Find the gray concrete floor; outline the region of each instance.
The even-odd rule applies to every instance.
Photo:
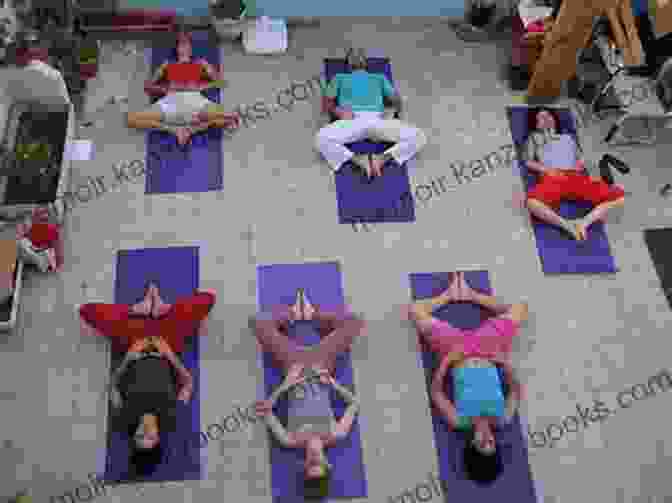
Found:
[[[107,341],[82,338],[74,312],[75,303],[112,300],[116,251],[121,249],[184,245],[200,245],[202,286],[217,289],[220,295],[203,349],[201,418],[206,425],[255,400],[263,376],[256,364],[256,346],[245,321],[256,308],[256,265],[317,260],[340,260],[346,294],[355,309],[365,313],[370,323],[367,337],[354,347],[354,367],[362,403],[362,437],[371,501],[384,501],[421,482],[438,468],[431,421],[412,328],[398,321],[398,307],[409,300],[408,273],[487,268],[497,293],[509,300],[529,299],[532,316],[521,332],[514,357],[529,391],[522,411],[533,430],[541,430],[599,398],[614,408],[616,394],[665,368],[671,344],[664,326],[671,316],[643,240],[642,229],[666,226],[672,213],[669,203],[655,194],[659,186],[672,180],[667,173],[672,144],[664,134],[657,146],[617,149],[634,170],[625,182],[631,193],[625,212],[612,218],[607,228],[620,273],[610,276],[545,277],[541,271],[528,218],[510,202],[523,185],[508,166],[436,199],[418,210],[415,224],[384,224],[371,233],[355,233],[350,226],[337,224],[335,193],[328,169],[312,149],[313,137],[323,121],[317,96],[241,131],[224,144],[224,190],[217,193],[144,196],[144,183],[126,184],[74,209],[67,218],[66,267],[60,275],[27,277],[18,329],[3,337],[0,364],[2,411],[0,497],[30,486],[38,502],[74,489],[104,460],[109,350]],[[244,55],[238,45],[221,45],[229,87],[222,100],[231,108],[261,100],[273,105],[277,92],[320,73],[323,57],[340,57],[347,46],[381,48],[393,58],[394,75],[407,104],[407,119],[426,130],[430,143],[410,171],[414,186],[447,173],[450,161],[474,160],[511,141],[504,107],[513,101],[498,69],[508,58],[507,43],[466,46],[441,21],[418,18],[405,21],[332,19],[315,28],[294,28],[288,54],[270,57]],[[667,420],[672,398],[662,393],[584,431],[568,434],[552,448],[530,449],[530,464],[544,502],[670,502]],[[207,476],[204,481],[115,488],[98,501],[126,501],[139,491],[150,501],[271,501],[266,432],[258,425],[206,448]],[[75,163],[73,181],[99,175],[111,180],[113,163],[144,158],[144,135],[125,128],[122,112],[148,105],[141,86],[149,71],[141,53],[126,55],[112,42],[106,44],[100,75],[90,86],[85,116],[113,95],[127,95],[128,106],[109,105],[99,116],[99,125],[79,132],[95,142],[95,160]],[[592,161],[605,150],[599,143],[610,123],[596,123],[583,131],[582,141]]]

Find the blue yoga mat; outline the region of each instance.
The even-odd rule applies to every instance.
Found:
[[[344,306],[344,300],[339,263],[312,263],[307,264],[259,266],[257,271],[258,287],[258,304],[261,311],[268,311],[280,304],[290,305],[294,303],[297,288],[304,287],[310,301],[329,310]],[[367,498],[368,490],[361,445],[359,419],[357,417],[347,438],[341,441],[334,447],[327,449],[328,458],[333,467],[329,498]],[[273,499],[278,503],[292,503],[303,500],[303,465],[305,458],[305,451],[298,449],[285,449],[272,440],[270,452]],[[263,353],[266,399],[284,379],[282,371],[276,367],[272,355]],[[336,380],[349,387],[354,387],[353,373],[350,353],[339,356],[336,366]],[[341,417],[345,409],[345,405],[332,389],[331,399],[337,419]],[[287,411],[286,397],[278,402],[276,414],[285,423]]]
[[[336,178],[336,188],[338,207],[339,223],[349,223],[415,222],[415,209],[411,195],[407,163],[400,167],[395,165],[388,167],[383,177],[367,183],[361,175],[353,170],[353,165],[349,163],[338,171]],[[366,154],[373,153],[381,153],[393,145],[389,143],[374,143],[367,140],[346,145],[349,149],[356,153]],[[325,59],[325,77],[328,82],[338,73],[350,73],[349,64],[343,59]],[[368,72],[384,73],[394,85],[389,58],[376,57],[368,57]],[[410,197],[403,197],[406,193]]]
[[[543,271],[547,274],[571,274],[614,273],[618,270],[611,252],[604,222],[597,222],[588,229],[588,239],[584,242],[578,242],[569,237],[566,232],[552,225],[544,223],[533,217],[533,226]],[[518,148],[523,148],[529,134],[528,119],[529,107],[517,106],[507,109],[513,141]],[[560,204],[559,215],[571,219],[583,217],[593,209],[590,203],[575,201],[566,201]],[[560,123],[559,128],[561,133],[577,135],[574,117],[568,109],[558,109]],[[518,160],[518,165],[527,192],[537,183],[537,177],[528,171],[524,161]]]
[[[162,193],[179,193],[217,191],[223,188],[222,130],[218,128],[211,128],[206,131],[195,134],[187,145],[179,146],[174,135],[159,131],[151,131],[147,133],[147,171],[145,192],[149,194]],[[220,65],[220,51],[218,46],[210,40],[208,32],[197,31],[192,33],[194,59],[204,58],[213,65]],[[151,48],[151,59],[152,73],[162,62],[175,61],[175,47],[162,46]],[[221,103],[220,89],[209,89],[204,93],[212,102]]]
[[[117,258],[117,273],[115,285],[115,303],[135,303],[142,299],[146,282],[152,278],[159,282],[162,297],[169,303],[174,302],[177,297],[192,295],[199,285],[199,264],[198,247],[173,247],[119,251]],[[185,350],[180,356],[186,368],[192,373],[194,380],[194,392],[188,405],[177,403],[176,431],[163,433],[161,439],[165,455],[156,472],[143,481],[156,482],[202,480],[200,450],[193,440],[194,434],[200,432],[200,383],[199,360],[199,337],[190,337],[185,342]],[[114,418],[110,415],[105,474],[104,481],[123,483],[129,481],[129,442],[127,433],[113,430]],[[119,353],[112,353],[112,369],[116,368],[125,355]]]
[[[440,477],[447,492],[447,501],[483,503],[494,501],[514,501],[520,503],[529,503],[536,502],[536,492],[529,465],[526,442],[518,413],[511,423],[497,433],[504,469],[500,477],[489,486],[481,487],[466,478],[463,463],[463,451],[465,443],[465,434],[451,430],[439,412],[432,405],[432,420],[439,459]],[[487,311],[473,304],[461,303],[444,305],[433,313],[435,317],[449,322],[454,326],[465,329],[477,328],[488,315]],[[437,296],[450,285],[449,273],[417,273],[409,275],[413,300]],[[422,359],[427,382],[428,398],[431,404],[431,383],[433,375],[439,363],[438,357],[422,342]],[[466,282],[481,292],[492,293],[487,271],[474,271],[465,273]],[[453,401],[453,384],[449,374],[445,383],[445,390],[449,398]],[[500,377],[504,383],[504,377],[500,372]]]

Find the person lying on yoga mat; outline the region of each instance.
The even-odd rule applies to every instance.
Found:
[[[127,117],[127,124],[129,128],[161,130],[176,135],[179,145],[185,145],[194,134],[212,127],[221,128],[237,127],[239,123],[239,114],[221,111],[221,105],[212,102],[200,93],[208,88],[211,82],[218,79],[217,70],[203,58],[192,62],[192,50],[191,37],[188,33],[179,32],[177,42],[177,63],[163,63],[157,70],[152,80],[152,84],[159,85],[166,81],[166,95],[143,112],[128,112]]]
[[[180,401],[186,404],[190,401],[193,390],[193,378],[176,353],[182,352],[184,348],[183,337],[192,336],[215,302],[215,292],[209,290],[196,293],[192,298],[178,300],[174,305],[166,304],[161,298],[158,286],[150,281],[141,302],[131,305],[85,304],[78,309],[85,327],[96,329],[106,335],[112,336],[127,351],[122,362],[113,372],[110,387],[110,401],[118,413],[120,430],[128,432],[131,443],[131,454],[130,465],[138,475],[149,475],[163,459],[159,434],[163,431],[174,431],[176,403]]]
[[[431,387],[432,402],[452,429],[468,431],[468,439],[465,449],[465,467],[470,478],[476,482],[486,484],[495,480],[503,468],[500,454],[497,448],[496,428],[511,421],[517,410],[522,396],[522,389],[505,357],[510,352],[511,342],[528,313],[527,305],[523,303],[508,305],[501,304],[495,297],[478,292],[467,284],[463,273],[457,272],[448,290],[437,297],[418,301],[411,306],[410,313],[421,336],[430,348],[440,356],[442,362],[434,375]],[[454,302],[469,302],[487,308],[497,315],[485,321],[476,330],[462,330],[432,316],[433,309]],[[477,409],[478,413],[460,414],[456,406],[446,395],[443,387],[448,370],[452,370],[456,401],[461,403],[468,398],[477,403],[469,404],[470,410]],[[497,365],[503,368],[510,391],[501,412],[497,406],[500,396],[503,400],[503,391],[496,372]],[[494,389],[482,389],[484,385]]]
[[[158,286],[153,282],[148,282],[143,300],[133,305],[115,305],[92,303],[83,305],[78,309],[83,325],[88,328],[113,338],[118,350],[125,350],[126,354],[120,366],[113,372],[110,389],[110,401],[119,412],[120,428],[128,432],[131,443],[131,465],[139,475],[147,475],[153,471],[162,458],[160,443],[160,431],[170,431],[175,429],[175,407],[178,400],[188,404],[193,390],[193,378],[176,354],[184,350],[184,337],[194,334],[213,306],[216,298],[214,290],[200,291],[190,298],[177,300],[173,305],[166,304],[161,298]]]
[[[572,134],[558,134],[559,121],[555,113],[547,108],[532,112],[534,129],[528,138],[524,152],[527,168],[539,176],[539,182],[527,193],[527,207],[530,213],[544,222],[558,227],[566,231],[577,241],[586,241],[589,227],[598,220],[603,220],[610,209],[624,206],[625,193],[622,187],[610,185],[602,179],[591,177],[584,173],[584,162],[578,158],[578,146]],[[577,200],[591,202],[595,208],[585,217],[574,220],[565,219],[556,212],[560,203],[566,200]]]
[[[295,304],[279,313],[258,316],[254,324],[255,334],[263,350],[271,353],[286,374],[284,381],[266,400],[258,401],[256,405],[257,414],[262,417],[278,442],[285,447],[305,450],[304,474],[306,495],[326,497],[328,493],[328,485],[331,468],[324,450],[347,437],[353,425],[359,407],[357,399],[353,393],[333,378],[337,356],[349,350],[354,339],[364,329],[364,322],[351,314],[329,313],[311,305],[303,291],[299,290]],[[299,343],[292,340],[291,334],[296,323],[301,323],[305,320],[316,320],[320,325]],[[273,406],[283,393],[289,393],[287,426],[283,426],[273,412]],[[330,399],[330,388],[334,389],[348,406],[340,421],[335,418]]]
[[[339,119],[319,130],[316,137],[316,148],[328,162],[333,171],[337,172],[345,162],[351,161],[369,178],[382,176],[385,163],[389,160],[394,160],[401,165],[418,153],[428,143],[425,134],[418,128],[395,118],[387,117],[385,110],[386,102],[398,112],[401,110],[401,99],[386,76],[378,73],[367,73],[367,60],[365,51],[361,49],[351,53],[347,59],[353,73],[337,73],[328,85],[325,98],[325,108]],[[344,145],[366,139],[395,144],[382,154],[355,154]]]

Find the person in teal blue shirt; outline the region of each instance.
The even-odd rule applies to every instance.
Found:
[[[360,49],[349,53],[348,62],[352,70],[351,73],[337,73],[327,87],[325,95],[325,110],[337,117],[336,121],[321,129],[316,136],[316,147],[327,161],[334,172],[338,171],[344,163],[350,161],[370,178],[382,176],[384,167],[388,161],[394,160],[400,166],[419,152],[428,143],[425,134],[418,128],[393,117],[401,111],[401,99],[389,79],[383,74],[368,72],[365,52]],[[394,144],[382,154],[367,155],[355,154],[345,145],[366,139]],[[391,111],[386,111],[386,105],[393,107]]]

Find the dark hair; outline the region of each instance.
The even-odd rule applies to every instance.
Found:
[[[331,474],[331,469],[325,466],[325,474],[319,477],[305,478],[304,481],[304,496],[306,500],[320,500],[326,498],[329,494]]]
[[[129,465],[130,471],[134,478],[140,478],[149,476],[155,471],[157,466],[161,463],[164,454],[160,437],[158,443],[152,448],[144,448],[137,445],[135,439],[135,434],[140,424],[142,415],[137,417],[128,423],[129,449],[130,454]],[[160,428],[160,419],[157,415],[157,419]]]
[[[473,428],[467,435],[464,451],[464,467],[467,477],[478,485],[485,486],[494,482],[499,476],[503,469],[503,465],[499,446],[496,446],[495,451],[491,454],[487,455],[482,453],[473,444],[475,433]]]
[[[536,108],[531,108],[528,113],[528,125],[529,131],[533,131],[537,129],[537,115],[543,111],[547,112],[553,116],[555,124],[555,128],[556,132],[559,132],[561,126],[560,119],[559,115],[557,111],[546,107],[540,107]]]
[[[149,449],[138,447],[132,439],[131,444],[130,467],[133,474],[139,478],[148,476],[154,473],[158,465],[161,464],[163,457],[163,449],[160,442],[155,446]]]

